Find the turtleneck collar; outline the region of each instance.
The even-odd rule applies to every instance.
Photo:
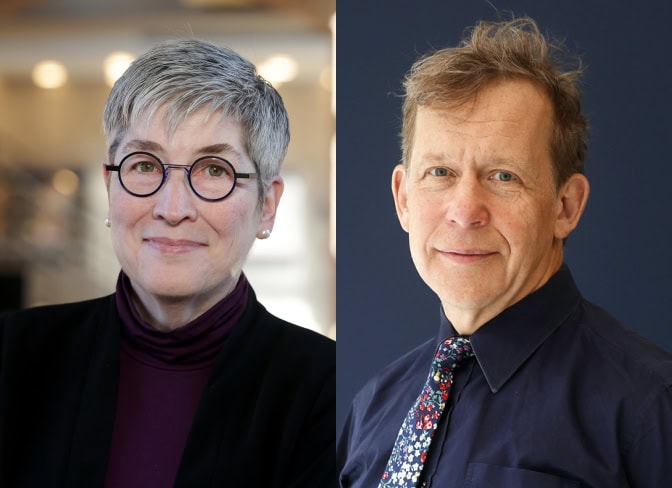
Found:
[[[160,367],[194,368],[204,366],[214,361],[225,340],[242,315],[247,303],[249,285],[246,278],[242,273],[233,291],[207,311],[187,324],[174,330],[167,332],[156,329],[140,316],[133,302],[134,293],[129,277],[122,271],[119,276],[116,289],[116,302],[122,324],[122,344],[128,352],[141,361]]]

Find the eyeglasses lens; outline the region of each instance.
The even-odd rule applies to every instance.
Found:
[[[191,186],[198,196],[211,200],[221,199],[231,192],[235,183],[235,170],[229,162],[223,159],[212,157],[206,157],[197,160],[191,167],[189,177]],[[156,192],[161,186],[164,180],[164,168],[158,158],[147,153],[133,153],[124,158],[121,163],[121,167],[119,175],[123,186],[131,193],[138,196],[146,196]],[[166,170],[175,169],[176,166],[167,165]]]

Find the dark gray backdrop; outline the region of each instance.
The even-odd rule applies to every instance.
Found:
[[[566,258],[585,297],[607,309],[629,327],[672,352],[672,258],[669,234],[672,205],[672,54],[672,6],[667,1],[511,0],[493,2],[500,14],[485,0],[407,0],[338,0],[337,75],[337,260],[338,382],[337,428],[339,432],[353,395],[371,375],[393,359],[430,337],[438,327],[439,301],[417,275],[409,255],[407,237],[398,224],[389,187],[391,169],[399,159],[400,81],[418,54],[457,43],[465,28],[482,18],[494,20],[504,11],[533,16],[544,30],[564,39],[567,47],[582,58],[588,68],[583,85],[585,110],[592,128],[586,167],[593,188],[585,215],[566,246]]]

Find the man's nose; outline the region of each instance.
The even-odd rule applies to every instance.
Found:
[[[453,186],[448,197],[447,216],[450,222],[465,229],[483,226],[489,222],[489,212],[487,204],[487,192],[483,187],[481,182],[477,177],[469,175],[463,175]]]

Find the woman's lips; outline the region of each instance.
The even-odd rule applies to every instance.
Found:
[[[177,254],[190,252],[195,250],[204,246],[204,244],[199,242],[187,239],[176,239],[161,237],[150,237],[143,240],[152,248],[162,253],[171,254]]]

